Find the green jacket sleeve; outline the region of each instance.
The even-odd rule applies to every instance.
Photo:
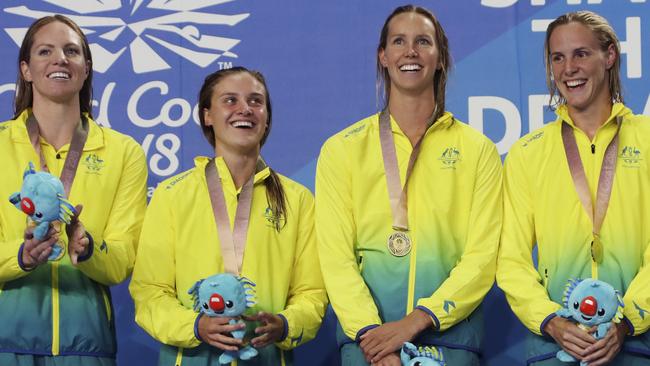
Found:
[[[324,281],[331,303],[345,334],[352,339],[356,339],[358,332],[366,327],[382,323],[375,303],[360,273],[354,250],[356,231],[354,219],[352,214],[351,181],[349,169],[346,167],[345,148],[339,141],[334,138],[326,143],[322,149],[317,166],[316,181],[316,230],[319,254]]]
[[[502,172],[501,161],[494,144],[486,140],[481,148],[480,154],[476,168],[477,172],[474,184],[471,208],[469,214],[469,231],[463,254],[456,266],[450,272],[449,276],[429,298],[422,298],[417,303],[417,307],[432,315],[435,325],[439,330],[443,331],[469,316],[476,308],[493,285],[496,268],[496,262],[502,219]]]
[[[175,282],[176,276],[174,261],[175,253],[173,240],[174,236],[174,229],[171,224],[173,215],[172,207],[173,203],[165,191],[158,189],[153,196],[145,217],[135,266],[129,289],[135,305],[135,321],[154,338],[167,345],[189,348],[198,346],[201,342],[195,337],[194,324],[198,314],[191,309],[184,307],[177,298]]]
[[[306,189],[300,201],[300,206],[289,219],[298,221],[299,232],[293,269],[286,307],[280,314],[284,317],[286,328],[285,339],[276,345],[283,349],[293,348],[314,338],[321,324],[327,302],[327,297],[320,270],[319,262],[314,231],[314,199]]]
[[[650,327],[650,314],[647,312],[650,311],[650,293],[648,290],[650,287],[650,243],[647,243],[642,266],[630,284],[623,298],[624,302],[624,315],[634,327],[633,334],[638,335],[646,332]]]
[[[147,169],[145,156],[140,146],[131,139],[125,144],[126,156],[118,187],[108,219],[102,232],[90,232],[93,242],[91,252],[87,260],[80,260],[78,267],[85,275],[100,283],[107,285],[117,284],[125,280],[131,273],[134,264],[137,245],[146,206],[146,197]],[[83,212],[80,220],[83,222]]]
[[[505,292],[506,298],[515,314],[529,330],[538,335],[542,334],[542,328],[545,323],[561,306],[551,300],[539,274],[535,269],[532,259],[532,251],[536,241],[532,199],[530,190],[531,184],[525,174],[526,170],[522,148],[516,143],[511,149],[506,159],[505,165],[504,194],[504,216],[498,260],[497,281],[499,287]]]

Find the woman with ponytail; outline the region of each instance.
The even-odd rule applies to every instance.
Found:
[[[228,325],[229,318],[199,316],[193,309],[193,300],[187,291],[198,281],[217,273],[227,272],[244,277],[256,284],[256,313],[248,320],[257,322],[250,344],[259,351],[259,355],[248,361],[239,361],[238,365],[259,364],[292,364],[291,349],[313,338],[319,329],[327,301],[320,273],[313,229],[313,197],[306,188],[271,170],[260,157],[260,150],[270,132],[272,117],[271,103],[265,80],[260,73],[241,67],[235,67],[208,75],[199,93],[199,118],[204,135],[214,148],[214,158],[197,157],[193,168],[160,184],[153,196],[146,217],[130,290],[135,302],[137,323],[162,344],[159,365],[206,365],[216,363],[222,351],[234,351],[244,346],[242,340],[233,338],[230,333],[244,325]]]

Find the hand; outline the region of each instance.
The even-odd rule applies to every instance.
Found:
[[[589,355],[582,360],[586,362],[591,366],[605,365],[606,364],[613,360],[620,350],[627,334],[629,333],[629,329],[627,325],[622,322],[618,323],[614,323],[605,336],[592,345],[585,349],[585,353]]]
[[[423,330],[433,325],[429,315],[418,309],[416,309],[400,321],[386,323],[378,327],[369,330],[361,336],[360,346],[368,363],[373,363],[377,362],[390,354],[399,350],[405,341],[410,341],[414,338]]]
[[[244,318],[247,320],[256,321],[262,323],[255,330],[256,337],[251,340],[251,344],[256,348],[261,348],[273,343],[280,341],[284,331],[284,323],[280,316],[264,312],[260,312],[256,315]]]
[[[239,322],[230,326],[229,321],[234,318],[226,317],[209,317],[204,315],[199,319],[198,330],[199,335],[203,341],[215,347],[225,351],[237,351],[242,345],[242,340],[237,338],[233,338],[230,333],[233,331],[244,329],[246,325],[242,322]]]
[[[372,362],[370,366],[401,366],[401,362],[400,358],[397,353],[390,353],[381,359],[376,362]]]
[[[33,228],[29,227],[24,231],[24,241],[22,255],[22,262],[25,269],[31,270],[48,261],[48,258],[52,251],[52,246],[59,240],[59,232],[52,227],[51,226],[44,240],[40,241],[34,238],[33,232]]]
[[[89,244],[90,242],[86,234],[85,228],[79,219],[83,206],[78,204],[75,208],[76,214],[71,219],[70,224],[66,225],[66,232],[68,236],[68,250],[72,264],[77,265],[79,256],[83,256],[87,255],[89,248]]]
[[[588,354],[585,350],[590,346],[596,343],[596,339],[589,333],[595,332],[595,327],[588,332],[581,329],[574,323],[566,319],[559,316],[556,316],[549,321],[543,330],[552,337],[561,348],[576,359],[582,361]]]

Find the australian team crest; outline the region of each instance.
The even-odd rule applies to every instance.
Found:
[[[459,150],[455,147],[447,147],[442,153],[438,160],[440,160],[442,164],[442,169],[455,169],[457,164],[461,159],[461,154]]]
[[[643,161],[641,151],[637,147],[633,146],[624,146],[621,151],[619,157],[623,162],[623,166],[628,167],[638,168],[640,166],[640,162]]]
[[[103,169],[105,164],[104,161],[98,155],[94,154],[89,154],[84,160],[83,158],[83,163],[86,167],[88,173],[97,174],[99,174],[102,169]]]

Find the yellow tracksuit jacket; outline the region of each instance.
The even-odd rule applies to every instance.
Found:
[[[505,163],[504,194],[504,222],[498,261],[497,280],[515,314],[531,332],[540,336],[546,323],[561,306],[564,288],[570,278],[596,278],[608,282],[624,295],[624,316],[636,335],[644,334],[650,326],[650,268],[647,264],[650,259],[650,232],[647,220],[650,210],[650,171],[646,156],[650,151],[650,118],[634,114],[621,103],[613,104],[611,116],[598,130],[592,142],[582,130],[576,128],[568,113],[566,106],[560,106],[557,111],[557,120],[523,137],[511,148]],[[601,231],[601,238],[604,248],[604,260],[600,265],[591,260],[592,223],[579,199],[569,170],[561,135],[562,120],[572,125],[594,203],[605,149],[615,134],[617,127],[615,121],[617,116],[623,117],[619,138],[615,178],[608,207]],[[547,343],[553,340],[531,337],[530,358],[553,352]],[[626,340],[626,347],[630,350],[650,355],[648,336],[644,336]],[[538,252],[538,267],[534,266],[531,253],[536,245]]]
[[[2,172],[0,183],[0,224],[0,325],[0,352],[61,356],[74,355],[115,358],[115,331],[108,286],[119,283],[129,276],[133,267],[138,239],[146,205],[146,187],[147,171],[145,157],[141,147],[131,138],[108,128],[104,128],[89,120],[89,131],[69,197],[70,203],[84,205],[80,219],[93,240],[90,257],[73,267],[67,254],[59,261],[46,263],[31,271],[26,271],[20,266],[18,254],[22,244],[26,221],[25,214],[8,202],[9,195],[20,190],[24,171],[30,161],[39,169],[40,159],[30,142],[25,123],[30,112],[26,110],[15,120],[0,123],[0,157]],[[66,144],[58,151],[41,139],[41,148],[51,173],[59,177],[70,146]],[[67,238],[63,229],[61,239],[67,246]]]
[[[159,365],[201,365],[218,364],[219,350],[201,342],[195,335],[195,321],[197,317],[188,290],[199,280],[224,271],[217,231],[205,177],[205,166],[209,160],[203,157],[195,158],[195,167],[163,182],[158,186],[149,205],[143,227],[140,246],[130,288],[136,306],[136,322],[155,338],[164,344],[159,361]],[[280,176],[285,191],[288,209],[286,225],[278,233],[269,212],[264,181],[270,174],[267,168],[255,174],[251,213],[241,275],[255,282],[257,307],[261,310],[282,315],[286,321],[285,339],[277,344],[260,350],[260,355],[248,362],[241,361],[238,365],[275,364],[291,364],[291,352],[285,352],[315,337],[325,310],[327,299],[320,271],[313,229],[313,197],[307,189],[286,177]],[[222,182],[230,220],[234,221],[238,194],[229,171],[222,158],[217,158],[216,163]]]
[[[363,119],[330,138],[322,148],[318,163],[316,181],[316,227],[323,275],[330,299],[342,328],[338,341],[344,343],[354,340],[372,326],[401,319],[417,307],[431,316],[435,326],[421,334],[416,342],[450,346],[479,352],[482,336],[482,320],[480,311],[475,311],[493,284],[502,213],[501,178],[501,161],[493,143],[483,135],[445,113],[425,134],[419,155],[408,184],[408,218],[412,250],[405,257],[393,257],[387,249],[387,239],[392,232],[392,217],[380,144],[378,114]],[[395,121],[391,120],[401,180],[403,186],[412,145]]]

